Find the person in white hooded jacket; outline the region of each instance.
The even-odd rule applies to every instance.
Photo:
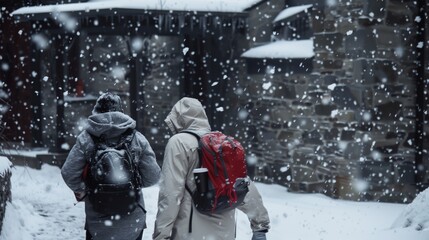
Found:
[[[198,140],[190,134],[180,132],[185,130],[193,132],[201,136],[211,131],[207,116],[202,105],[197,99],[185,97],[176,103],[165,120],[167,125],[174,135],[169,139],[165,150],[159,187],[158,209],[153,236],[154,240],[168,239],[179,240],[230,240],[235,239],[236,231],[235,209],[219,214],[204,215],[198,212],[193,205],[190,193],[185,189],[186,184],[192,191],[196,188],[192,172],[198,165]],[[253,234],[252,240],[266,240],[266,233],[270,227],[270,221],[267,211],[262,202],[262,198],[254,184],[250,181],[249,190],[242,205],[237,208],[242,211],[248,216]]]

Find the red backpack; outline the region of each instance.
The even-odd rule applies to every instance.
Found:
[[[195,133],[188,131],[182,131],[193,135],[199,140],[199,167],[208,168],[208,180],[207,191],[202,193],[197,190],[193,192],[186,186],[187,191],[191,194],[195,206],[198,211],[205,214],[219,213],[233,209],[243,203],[245,196],[249,190],[248,188],[249,182],[247,174],[245,155],[244,149],[240,143],[232,137],[219,132],[212,132],[205,134],[201,137]]]

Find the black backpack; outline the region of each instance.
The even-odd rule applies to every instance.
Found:
[[[88,198],[95,211],[103,214],[116,215],[126,214],[134,211],[138,204],[140,195],[139,192],[141,188],[141,177],[136,165],[133,160],[132,153],[129,148],[135,134],[135,129],[130,129],[121,135],[118,142],[114,143],[110,143],[103,137],[96,137],[91,135],[95,145],[94,150],[89,162],[86,183],[89,189]]]

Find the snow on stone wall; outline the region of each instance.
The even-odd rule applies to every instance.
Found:
[[[418,21],[412,21],[419,13],[413,2],[387,1],[364,1],[358,0],[349,5],[349,1],[339,1],[323,6],[314,6],[307,11],[313,35],[314,51],[313,68],[306,73],[270,71],[268,62],[275,62],[266,55],[267,68],[249,76],[243,81],[248,98],[243,100],[248,110],[249,135],[254,136],[252,152],[258,163],[257,179],[289,186],[289,191],[310,192],[320,192],[336,198],[364,201],[410,202],[416,195],[414,165],[416,153],[415,133],[416,113],[416,77],[408,72],[417,70],[415,48],[418,44],[414,36]],[[263,25],[264,33],[268,31],[261,19],[249,18],[248,23],[256,29],[249,32],[249,38],[260,44],[263,40],[258,31]],[[395,9],[405,9],[399,13]],[[267,18],[266,23],[274,22]],[[283,68],[288,65],[277,65]]]

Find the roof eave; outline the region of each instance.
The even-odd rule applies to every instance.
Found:
[[[134,16],[139,16],[157,14],[165,14],[167,13],[172,14],[195,15],[206,16],[210,15],[215,16],[241,17],[246,18],[249,14],[246,12],[231,12],[209,11],[196,11],[174,10],[145,9],[111,8],[109,9],[85,10],[70,11],[48,12],[22,13],[16,13],[11,15],[19,22],[32,21],[43,20],[51,17],[55,13],[63,13],[70,14],[74,16],[79,18],[92,17],[98,17],[102,16],[107,17]]]

